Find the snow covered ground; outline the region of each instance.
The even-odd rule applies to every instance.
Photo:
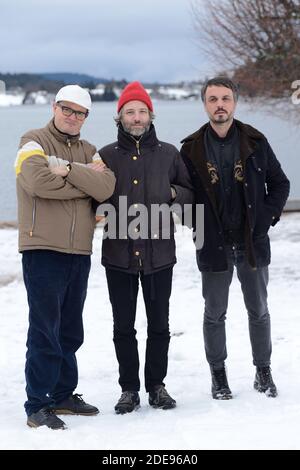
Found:
[[[227,322],[228,368],[229,382],[235,397],[230,401],[216,401],[210,397],[210,376],[203,349],[202,328],[203,305],[200,277],[195,261],[194,251],[189,232],[179,228],[177,235],[177,251],[178,263],[175,268],[170,314],[171,339],[168,376],[166,381],[167,389],[177,400],[178,408],[166,411],[152,409],[147,403],[147,394],[141,390],[141,408],[136,412],[122,416],[114,414],[113,407],[120,394],[117,367],[112,339],[112,319],[104,273],[100,263],[101,229],[96,230],[92,268],[84,316],[85,324],[85,342],[78,354],[80,377],[78,393],[83,393],[86,400],[100,407],[101,414],[95,417],[63,417],[70,429],[63,431],[53,431],[46,428],[31,429],[26,426],[23,405],[25,400],[24,363],[27,326],[27,305],[21,270],[21,258],[17,251],[17,231],[13,229],[0,229],[0,372],[0,449],[106,449],[115,450],[140,449],[300,449],[300,339],[300,213],[282,215],[281,223],[271,229],[272,249],[272,263],[270,267],[269,306],[272,319],[273,353],[273,375],[279,390],[279,396],[274,400],[253,390],[254,368],[252,364],[247,325],[247,317],[237,279],[233,279]],[[141,363],[143,364],[146,324],[144,308],[140,297],[138,307],[137,324]]]

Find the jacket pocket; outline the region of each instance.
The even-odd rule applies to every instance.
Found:
[[[269,229],[273,220],[273,214],[270,208],[264,204],[261,204],[256,217],[256,221],[254,229],[254,238],[257,237],[267,235]]]
[[[152,264],[154,268],[156,268],[176,263],[176,253],[175,242],[174,237],[170,239],[163,239],[151,240]]]
[[[33,198],[32,214],[32,218],[31,227],[29,232],[29,236],[32,237],[33,237],[34,227],[35,229],[36,213],[36,198]]]
[[[103,240],[102,247],[102,263],[104,266],[109,265],[125,268],[129,268],[130,264],[129,247],[129,243],[127,239],[125,240],[116,239],[114,240],[108,238]]]

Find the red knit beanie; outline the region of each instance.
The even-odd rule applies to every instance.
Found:
[[[140,82],[136,81],[130,83],[125,87],[120,96],[118,101],[117,112],[119,112],[122,107],[128,102],[134,100],[141,101],[146,104],[149,110],[153,112],[153,107],[151,99],[149,95],[144,88]]]

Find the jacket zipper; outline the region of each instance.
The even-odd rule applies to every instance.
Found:
[[[76,218],[76,206],[75,201],[72,201],[72,223],[71,230],[70,243],[72,251],[73,251],[74,237],[75,228]]]
[[[135,142],[137,151],[137,153],[140,157],[140,142],[143,136],[140,136],[142,137],[138,140],[137,140],[132,137]],[[143,267],[142,259],[140,257],[138,260],[139,267]]]
[[[34,197],[33,201],[32,216],[32,223],[31,228],[29,234],[30,237],[33,237],[34,225],[35,225],[36,213],[36,200]]]
[[[132,136],[130,137],[134,140],[136,147],[138,155],[140,155],[140,142],[143,136],[140,136],[142,137],[138,140],[137,140]]]
[[[72,202],[72,221],[70,237],[70,246],[72,251],[73,251],[74,239],[75,228],[76,222],[76,205],[74,199]],[[71,140],[67,138],[66,143],[69,149],[71,148]]]

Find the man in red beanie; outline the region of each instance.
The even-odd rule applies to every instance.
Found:
[[[173,218],[169,206],[173,201],[181,206],[193,203],[193,193],[187,170],[177,149],[172,145],[158,140],[152,122],[154,118],[152,101],[148,93],[140,83],[135,81],[127,85],[120,96],[117,107],[118,113],[116,120],[118,131],[118,141],[101,149],[100,154],[103,160],[116,176],[116,189],[109,201],[120,221],[118,230],[125,218],[126,233],[116,233],[111,237],[108,218],[105,228],[102,249],[102,263],[105,267],[110,299],[112,305],[114,325],[114,343],[119,366],[119,382],[122,389],[122,395],[115,407],[116,414],[124,414],[139,408],[140,400],[139,360],[135,324],[136,309],[139,281],[141,282],[148,324],[145,369],[145,386],[149,396],[149,404],[155,408],[168,409],[176,407],[176,402],[168,393],[163,382],[167,373],[169,340],[169,299],[171,294],[173,265],[176,263]],[[151,210],[155,204],[166,206],[169,211],[167,218],[157,229],[153,229]],[[126,215],[121,203],[122,198],[126,198],[129,211],[144,215],[138,217],[139,223],[132,229],[134,217]],[[168,229],[169,237],[164,236]]]
[[[140,82],[136,81],[135,82],[129,83],[124,89],[119,99],[117,109],[118,114],[124,105],[130,101],[137,100],[143,102],[148,108],[153,113],[153,105],[150,97],[143,86],[142,86]]]

